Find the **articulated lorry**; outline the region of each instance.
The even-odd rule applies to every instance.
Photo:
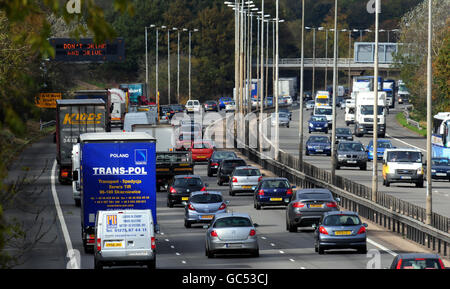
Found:
[[[58,166],[58,179],[61,184],[72,184],[72,146],[77,143],[79,138],[82,133],[91,132],[104,132],[108,130],[107,120],[109,115],[106,103],[101,99],[66,99],[62,100],[57,100],[56,113],[56,158]]]
[[[114,132],[110,133],[85,133],[80,136],[80,151],[81,217],[81,231],[84,248],[86,252],[92,252],[95,244],[95,219],[98,211],[113,210],[151,210],[156,231],[158,231],[156,209],[156,139],[146,133],[138,132]]]
[[[354,134],[358,137],[362,137],[364,134],[373,133],[374,123],[374,102],[375,92],[371,91],[366,92],[354,92],[355,106]],[[377,126],[377,130],[378,136],[384,138],[386,131],[386,116],[387,112],[386,99],[386,92],[378,91]]]
[[[152,125],[136,124],[132,126],[132,132],[145,132],[157,139],[156,150],[156,182],[157,190],[161,192],[162,188],[167,189],[168,185],[174,177],[175,175],[186,174],[193,174],[193,170],[194,164],[192,160],[192,155],[190,151],[175,151],[175,137],[174,128],[170,125],[157,125],[159,126]]]
[[[389,107],[390,108],[395,108],[396,94],[396,81],[391,79],[387,80],[384,80],[383,85],[383,89],[386,93],[386,98],[387,104]]]

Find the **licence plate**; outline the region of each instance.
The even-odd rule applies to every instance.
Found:
[[[401,176],[401,179],[411,179],[411,176]]]
[[[242,186],[243,189],[250,189],[253,187],[251,186]]]
[[[335,235],[351,235],[351,231],[337,231],[336,230]]]
[[[316,149],[316,152],[323,152],[323,150],[321,149]]]
[[[351,160],[347,161],[347,163],[355,164],[358,162],[356,161]]]
[[[197,156],[197,158],[206,158],[206,156],[200,155],[202,156]]]
[[[226,248],[241,248],[242,246],[242,244],[233,244],[235,243],[227,244],[229,243],[225,244]]]
[[[322,204],[318,205],[317,204],[313,204],[308,206],[311,208],[321,208],[324,206]]]
[[[445,173],[436,173],[436,176],[447,176],[447,174]]]
[[[105,247],[114,248],[122,248],[123,246],[123,242],[105,242]]]
[[[270,198],[270,201],[282,201],[282,198]]]
[[[201,216],[201,219],[211,219],[215,216],[213,215],[205,215]]]
[[[182,201],[186,201],[189,200],[189,197],[182,197]]]

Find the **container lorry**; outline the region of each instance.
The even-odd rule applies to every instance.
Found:
[[[395,80],[394,80],[388,79],[390,80],[385,80],[383,83],[383,89],[386,93],[386,101],[389,108],[395,108],[396,94],[396,84]]]
[[[87,132],[104,132],[108,130],[107,121],[109,115],[106,104],[103,99],[69,99],[57,100],[56,113],[56,133],[55,137],[56,147],[56,158],[58,166],[58,179],[61,184],[72,184],[72,146],[77,143],[80,135]]]
[[[156,139],[146,133],[138,132],[113,132],[109,133],[85,133],[80,136],[80,140],[81,214],[81,231],[84,250],[92,253],[95,243],[95,229],[97,211],[114,210],[151,210],[156,233],[158,230],[156,208]]]
[[[80,90],[75,92],[75,99],[101,99],[106,103],[107,111],[106,109],[107,115],[107,119],[106,117],[107,125],[107,130],[109,131],[111,127],[111,116],[112,108],[111,95],[110,91],[105,89],[106,90]]]
[[[193,163],[191,151],[175,151],[176,135],[175,130],[171,125],[150,125],[136,124],[132,126],[132,132],[145,132],[157,139],[156,148],[156,182],[157,190],[161,191],[163,187],[166,190],[170,182],[171,182],[175,175],[180,175],[193,174],[194,163]]]
[[[355,100],[355,120],[354,133],[357,137],[361,137],[365,134],[372,132],[373,134],[374,120],[373,116],[374,114],[374,102],[375,92],[370,91],[368,92],[354,92]],[[384,138],[386,130],[386,116],[387,112],[386,99],[386,92],[378,91],[377,126],[378,131],[377,132],[380,137]]]

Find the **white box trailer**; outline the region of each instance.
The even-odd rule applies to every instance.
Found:
[[[373,134],[374,118],[374,102],[375,92],[372,91],[368,92],[355,92],[355,126],[354,128],[356,137],[361,137],[365,134],[372,132]],[[377,132],[380,137],[385,137],[386,127],[386,119],[387,109],[386,96],[386,92],[378,91],[377,128]]]

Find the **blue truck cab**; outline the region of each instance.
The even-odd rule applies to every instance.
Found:
[[[156,139],[147,133],[143,132],[113,132],[111,133],[85,133],[80,136],[80,161],[81,213],[81,226],[83,245],[85,252],[93,252],[95,243],[95,229],[97,211],[114,210],[151,210],[155,231],[158,232],[156,212]]]

